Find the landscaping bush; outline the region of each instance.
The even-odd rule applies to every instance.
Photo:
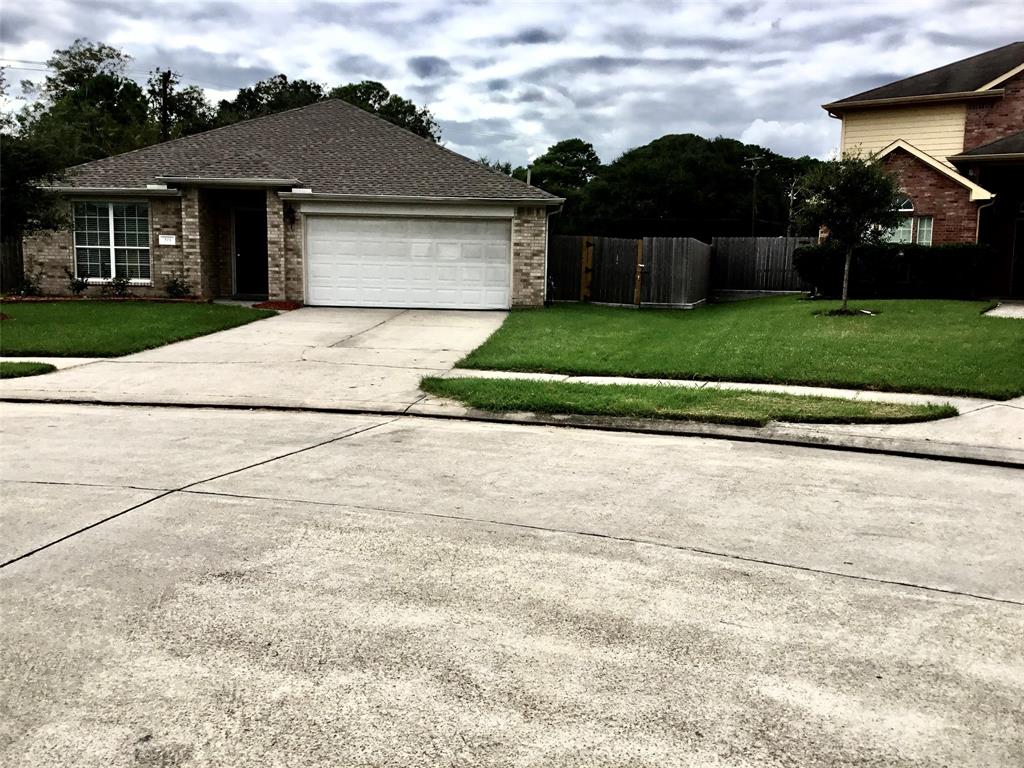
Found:
[[[898,244],[883,243],[865,245],[855,249],[850,278],[850,296],[860,298],[893,298],[972,299],[986,297],[990,289],[989,281],[997,256],[991,248],[973,244],[927,246],[915,244]],[[794,253],[794,264],[801,278],[815,286],[818,293],[829,298],[841,295],[845,251],[840,244],[827,241],[823,244],[799,247]]]
[[[104,296],[118,298],[125,298],[131,296],[130,287],[130,279],[124,276],[113,276],[103,286],[101,290]]]
[[[87,279],[78,277],[69,269],[65,268],[65,273],[68,279],[68,287],[74,296],[80,296],[89,288],[89,283]]]
[[[183,272],[174,272],[165,279],[165,292],[171,298],[186,298],[192,295],[191,287]]]

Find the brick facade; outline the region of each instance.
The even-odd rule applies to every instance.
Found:
[[[292,301],[304,301],[304,288],[303,240],[304,224],[301,215],[293,203],[285,203],[284,210],[285,215],[284,244],[285,279],[284,283],[285,299]]]
[[[165,295],[165,282],[170,275],[182,270],[183,261],[181,199],[161,197],[149,199],[151,284],[134,284],[130,290],[135,296],[148,297]],[[74,273],[75,266],[72,230],[65,230],[33,233],[25,236],[23,243],[24,266],[25,274],[36,278],[43,294],[60,296],[71,295],[67,271]],[[175,246],[162,246],[158,244],[160,234],[175,235]],[[87,290],[86,295],[97,296],[101,286],[94,285]],[[68,203],[68,217],[72,216],[71,204]]]
[[[1020,73],[999,86],[1005,91],[1003,97],[994,101],[968,102],[965,127],[964,150],[968,150],[1018,132],[1024,128],[1024,73]]]
[[[542,306],[544,302],[546,291],[547,225],[547,210],[543,207],[525,207],[516,209],[512,224],[512,306],[517,307]]]
[[[180,198],[150,198],[150,251],[152,283],[148,285],[132,285],[131,292],[139,296],[166,296],[166,282],[174,275],[184,276],[196,297],[232,296],[231,206],[241,204],[251,205],[257,201],[225,190],[201,190],[193,187],[183,189]],[[267,224],[269,299],[302,301],[304,297],[303,220],[296,206],[282,201],[275,190],[265,192]],[[512,224],[512,305],[518,307],[541,306],[545,299],[547,240],[547,210],[543,207],[516,208]],[[48,295],[69,295],[71,290],[65,268],[74,271],[72,231],[36,233],[24,239],[25,272],[37,276],[41,290]],[[160,234],[175,236],[175,246],[158,245]],[[98,295],[97,286],[89,289],[86,295]]]
[[[977,226],[977,204],[970,201],[968,189],[901,149],[897,149],[883,159],[884,166],[900,180],[901,189],[912,199],[914,206],[914,216],[933,216],[932,245],[976,242]]]

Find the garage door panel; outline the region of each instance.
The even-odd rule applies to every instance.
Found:
[[[502,220],[331,217],[322,215],[306,217],[308,304],[413,307],[478,308],[508,308],[510,292],[510,222]]]

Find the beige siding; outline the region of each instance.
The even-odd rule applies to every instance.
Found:
[[[879,151],[896,139],[902,139],[945,163],[948,156],[961,152],[963,148],[966,114],[966,106],[961,104],[901,108],[878,109],[848,113],[843,117],[842,148],[843,153],[867,153]]]

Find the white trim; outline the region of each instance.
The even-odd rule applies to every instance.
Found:
[[[214,177],[192,176],[156,176],[155,179],[160,182],[194,185],[213,186],[271,186],[294,187],[301,183],[298,179],[269,178],[261,177]]]
[[[490,197],[477,198],[469,197],[433,196],[364,195],[327,193],[298,193],[281,191],[276,194],[283,200],[299,200],[303,201],[393,203],[428,204],[432,203],[478,205],[511,205],[517,207],[528,207],[561,205],[565,202],[565,198],[538,198],[530,199]]]
[[[971,202],[992,199],[995,195],[982,187],[969,180],[941,161],[926,153],[902,139],[897,139],[884,148],[878,153],[877,158],[883,158],[897,149],[902,149],[947,177],[967,188],[970,192],[970,198]]]
[[[513,218],[515,214],[515,207],[505,205],[453,205],[340,201],[328,202],[322,201],[304,201],[299,205],[300,213],[318,215],[343,215],[364,217],[369,216],[402,217],[460,218]]]
[[[987,91],[995,87],[1018,74],[1024,71],[1024,62],[986,84],[976,89],[979,92]]]
[[[106,205],[108,212],[107,216],[109,241],[107,248],[109,255],[110,278],[84,277],[91,284],[105,284],[116,277],[116,249],[138,251],[146,249],[150,278],[128,278],[131,285],[152,285],[153,263],[153,226],[149,202],[145,200],[112,202],[108,200],[86,199],[71,201],[71,218],[73,270],[74,277],[79,278],[77,253],[78,249],[99,249],[104,246],[77,245],[77,218],[75,208],[78,204]],[[148,246],[117,246],[115,242],[114,214],[113,210],[114,204],[125,205],[146,205],[147,236]]]

